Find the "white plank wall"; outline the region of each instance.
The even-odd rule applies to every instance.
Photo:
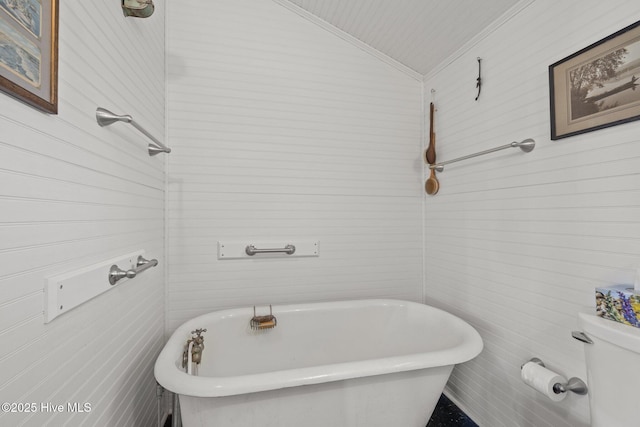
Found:
[[[253,0],[215,0],[190,8],[189,3],[177,1],[168,4],[168,130],[173,149],[169,162],[169,218],[168,331],[198,314],[225,307],[355,298],[384,297],[418,300],[422,298],[422,247],[421,82],[350,43],[274,2]],[[277,260],[216,260],[218,241],[320,240],[320,257]]]
[[[532,153],[509,150],[449,166],[439,175],[440,191],[436,197],[425,196],[425,302],[447,309],[471,322],[482,335],[486,348],[478,358],[455,369],[446,391],[482,426],[576,427],[589,425],[588,398],[570,394],[562,403],[553,403],[520,381],[520,366],[531,357],[538,356],[552,369],[568,376],[586,377],[582,345],[569,336],[577,326],[577,312],[594,308],[594,287],[633,280],[633,271],[640,263],[640,183],[638,173],[640,158],[640,121],[551,142],[547,66],[640,19],[640,3],[631,0],[563,2],[537,0],[482,40],[455,55],[447,65],[425,79],[425,104],[433,99],[437,105],[436,124],[438,158],[442,161],[531,137],[538,143]],[[483,90],[478,102],[474,102],[478,55],[483,58]]]
[[[100,105],[117,113],[128,113],[160,139],[164,140],[164,6],[157,1],[155,15],[143,21],[124,17],[119,2],[60,1],[59,114],[53,117],[39,112],[1,93],[0,99],[0,402],[37,403],[37,413],[0,413],[0,426],[151,426],[156,422],[156,399],[152,366],[163,343],[164,315],[163,251],[164,247],[164,157],[150,158],[146,152],[147,139],[130,127],[119,123],[103,130],[95,121],[95,108]],[[128,253],[143,248],[148,256],[158,258],[161,265],[44,325],[43,317],[43,289],[45,278]],[[70,413],[66,403],[90,403],[91,412]],[[41,404],[65,405],[62,414],[42,411]]]

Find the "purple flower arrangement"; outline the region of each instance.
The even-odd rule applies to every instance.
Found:
[[[626,285],[618,285],[607,288],[596,288],[596,312],[598,316],[618,322],[640,328],[640,294],[637,294],[633,289]]]
[[[627,298],[624,293],[618,291],[619,298],[621,302],[622,308],[622,312],[625,320],[631,325],[636,327],[640,327],[640,325],[635,312],[634,311],[630,301],[631,297]]]

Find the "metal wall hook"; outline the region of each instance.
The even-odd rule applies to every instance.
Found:
[[[481,58],[479,57],[477,57],[478,65],[478,74],[476,87],[478,90],[477,96],[476,96],[475,100],[477,101],[480,95],[481,91],[482,84],[481,71]]]

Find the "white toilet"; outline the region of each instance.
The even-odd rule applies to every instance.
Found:
[[[592,342],[584,345],[586,357],[591,418],[591,427],[630,426],[640,422],[638,413],[640,404],[640,393],[638,387],[640,383],[640,329],[595,316],[590,314],[579,313],[579,325],[583,332]]]

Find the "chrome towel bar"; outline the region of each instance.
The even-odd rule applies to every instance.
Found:
[[[108,279],[110,284],[114,285],[120,280],[124,278],[135,278],[138,274],[143,272],[150,268],[158,265],[158,259],[147,260],[140,255],[137,260],[137,264],[136,268],[128,270],[124,270],[120,269],[116,264],[112,265],[110,269]]]
[[[296,249],[294,245],[288,244],[283,248],[260,249],[251,244],[246,247],[245,252],[247,255],[252,256],[259,253],[285,253],[289,255],[294,254]]]
[[[117,115],[99,106],[96,111],[96,122],[102,127],[110,125],[118,121],[121,121],[130,124],[143,134],[153,141],[153,144],[148,144],[148,152],[150,156],[153,156],[160,153],[170,153],[171,149],[166,146],[154,137],[137,123],[133,119],[130,115]]]
[[[454,159],[430,165],[428,169],[433,169],[439,172],[443,171],[445,165],[465,160],[494,152],[513,147],[517,147],[521,149],[525,153],[531,152],[535,147],[535,141],[529,138],[524,140],[520,142],[514,142],[501,146],[491,149],[486,150]]]

